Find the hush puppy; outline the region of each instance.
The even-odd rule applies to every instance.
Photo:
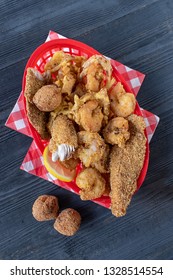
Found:
[[[33,101],[34,103],[40,111],[49,112],[53,111],[54,110],[61,104],[62,98],[60,89],[57,86],[53,85],[45,85],[39,89],[35,94],[33,98]]]
[[[66,208],[68,209],[63,210],[56,219],[54,226],[55,230],[56,230],[60,233],[67,236],[73,236],[78,230],[80,226],[81,222],[81,217],[79,213],[75,210],[71,208]]]
[[[57,215],[58,215],[59,207],[58,201],[57,197],[49,195],[40,195],[36,200],[33,205],[32,210],[33,217],[38,221],[45,221],[49,220],[56,219]]]

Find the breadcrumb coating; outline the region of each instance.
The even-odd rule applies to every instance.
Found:
[[[111,191],[110,195],[111,199],[111,208],[112,214],[118,217],[126,215],[126,210],[128,206],[137,187],[137,180],[140,174],[144,161],[146,150],[146,138],[144,133],[145,125],[143,118],[140,116],[134,115],[130,115],[132,116],[128,117],[131,135],[130,139],[126,143],[125,147],[123,149],[117,146],[118,145],[113,146],[110,156],[110,179]]]
[[[48,117],[46,112],[42,112],[35,106],[36,105],[31,103],[26,100],[26,104],[27,114],[29,120],[32,125],[37,131],[40,135],[42,139],[49,139],[50,137],[50,136],[47,129],[47,121]]]
[[[78,145],[77,134],[72,121],[67,117],[64,115],[60,115],[58,116],[57,116],[53,123],[51,131],[52,131],[52,138],[55,143],[59,145],[62,144],[66,144],[75,148],[77,148]]]
[[[26,80],[25,90],[24,94],[28,101],[32,103],[33,102],[33,98],[35,94],[45,83],[44,79],[40,72],[33,68],[29,68],[27,69]]]

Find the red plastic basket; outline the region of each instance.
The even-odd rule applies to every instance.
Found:
[[[45,43],[41,45],[33,52],[28,61],[26,65],[23,77],[22,92],[24,93],[25,86],[26,82],[26,72],[28,67],[32,67],[35,68],[41,72],[44,72],[44,65],[48,62],[55,52],[62,50],[67,53],[73,55],[84,56],[88,58],[95,54],[100,54],[99,52],[87,45],[78,41],[69,39],[56,39]],[[143,182],[145,178],[147,172],[149,159],[149,145],[147,140],[146,149],[146,153],[143,168],[137,182],[137,190],[139,189]],[[44,149],[48,142],[41,139],[37,132],[29,122],[30,129],[32,136],[41,152],[42,154]],[[123,78],[115,68],[112,64],[113,70],[112,76],[117,80],[121,82],[127,92],[132,92],[132,91]],[[134,114],[143,116],[139,106],[137,102]],[[24,105],[26,111],[26,102],[25,97],[23,98],[25,106]]]

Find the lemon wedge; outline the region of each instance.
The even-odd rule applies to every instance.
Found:
[[[49,173],[55,177],[56,178],[60,180],[65,182],[69,182],[73,180],[75,178],[76,174],[76,169],[72,170],[70,170],[64,167],[59,161],[53,162],[52,159],[52,155],[49,150],[48,146],[45,147],[43,154],[43,159],[44,165]]]

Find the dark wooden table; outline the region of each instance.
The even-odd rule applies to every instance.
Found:
[[[13,0],[0,0],[0,86],[0,116],[1,122],[0,135],[0,162],[0,259],[173,259],[173,170],[172,166],[173,158],[173,37],[173,1],[155,0],[121,0],[97,1],[87,0],[83,1],[75,0],[60,1],[34,0],[21,1]],[[58,32],[68,37],[82,41],[97,49],[102,53],[146,74],[146,78],[138,96],[139,105],[144,108],[158,115],[161,120],[159,125],[150,145],[150,164],[146,179],[141,189],[134,197],[125,217],[118,219],[111,215],[110,211],[90,201],[84,202],[76,195],[19,169],[23,159],[31,143],[30,138],[6,128],[4,124],[20,93],[23,71],[28,58],[35,48],[44,41],[50,29]],[[57,233],[53,228],[53,222],[41,223],[36,222],[32,216],[31,209],[34,201],[40,194],[55,194],[60,198],[61,208],[74,207],[82,214],[82,224],[80,230],[75,236],[68,238]]]

